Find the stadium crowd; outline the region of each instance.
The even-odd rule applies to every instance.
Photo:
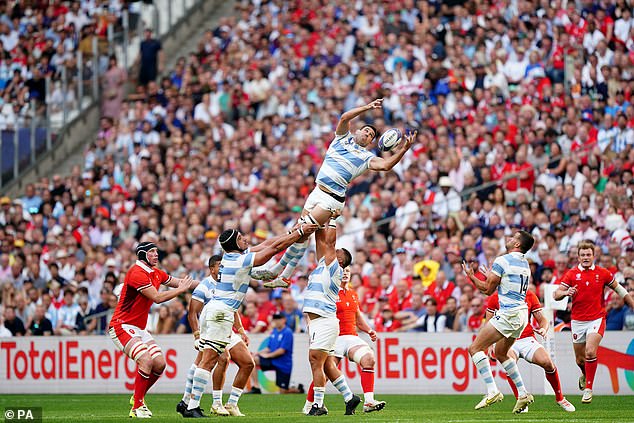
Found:
[[[589,238],[600,248],[599,260],[630,292],[634,291],[634,206],[632,201],[634,158],[634,25],[630,0],[565,2],[484,0],[359,2],[308,1],[241,2],[237,17],[227,17],[203,35],[196,50],[182,57],[166,75],[137,88],[122,104],[118,118],[104,117],[97,137],[86,150],[84,165],[27,186],[22,198],[0,198],[0,278],[3,313],[0,334],[104,333],[108,312],[117,304],[115,289],[134,260],[134,244],[148,238],[161,245],[161,266],[170,274],[206,277],[205,259],[221,250],[216,238],[224,229],[236,227],[257,243],[294,225],[342,111],[383,96],[383,108],[368,117],[380,131],[393,127],[418,129],[418,141],[393,173],[371,173],[354,181],[338,224],[338,244],[354,253],[351,282],[358,292],[362,309],[378,331],[478,331],[485,313],[484,298],[468,283],[461,269],[462,259],[475,268],[490,264],[504,249],[502,239],[515,228],[525,228],[538,239],[529,256],[535,290],[543,302],[543,285],[557,283],[567,269],[576,265],[576,243]],[[41,27],[22,22],[27,13],[2,20],[3,66],[20,71],[5,79],[4,102],[12,105],[12,78],[24,79],[42,64],[53,65],[46,55],[26,57],[8,42],[33,44],[38,36],[67,54],[78,34],[44,26],[52,6],[32,12]],[[317,265],[310,250],[301,262],[289,290],[251,290],[246,296],[243,325],[250,333],[268,331],[272,314],[281,310],[294,332],[306,329],[300,310],[309,271]],[[185,296],[155,308],[148,327],[154,333],[188,333]],[[634,330],[634,312],[616,295],[608,299],[608,330]],[[558,312],[558,329],[566,329],[570,313]],[[63,13],[54,21],[66,29]]]

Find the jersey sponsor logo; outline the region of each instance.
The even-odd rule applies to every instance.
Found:
[[[579,273],[576,274],[576,279],[579,280],[581,279],[581,274]]]

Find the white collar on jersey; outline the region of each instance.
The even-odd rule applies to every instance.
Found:
[[[145,272],[150,273],[151,273],[155,270],[152,268],[148,267],[148,266],[145,262],[138,260],[136,260],[136,265],[137,265],[142,268]]]
[[[595,264],[593,263],[591,267],[588,269],[583,268],[579,263],[577,267],[580,271],[589,270],[595,270]]]

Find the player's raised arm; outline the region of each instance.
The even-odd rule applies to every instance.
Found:
[[[188,282],[189,284],[189,289],[194,289],[198,286],[199,282],[199,281],[194,280],[189,276],[184,277],[186,278],[180,278],[182,279],[171,277],[170,280],[165,285],[172,288],[176,288],[178,287],[183,283],[187,284]]]
[[[345,135],[350,129],[350,121],[368,110],[377,109],[382,107],[383,98],[379,98],[364,106],[358,107],[345,112],[341,116],[335,131],[335,135]]]
[[[141,294],[158,304],[168,301],[191,289],[191,283],[194,282],[190,276],[186,276],[185,278],[181,279],[175,279],[179,281],[176,288],[171,290],[162,292],[158,292],[156,288],[151,285],[144,288],[140,290]]]
[[[376,171],[388,171],[392,169],[402,158],[405,154],[411,147],[417,135],[417,131],[416,131],[405,136],[404,142],[400,145],[394,154],[388,158],[376,157],[372,158],[369,164],[369,169]]]
[[[463,260],[462,264],[463,270],[465,274],[471,281],[480,292],[486,295],[491,295],[497,288],[501,281],[501,277],[497,275],[493,272],[489,271],[486,276],[486,280],[484,281],[476,277],[473,269],[469,266]]]
[[[275,255],[305,236],[313,233],[318,229],[318,225],[312,224],[303,224],[289,234],[283,235],[273,238],[271,243],[255,253],[253,266],[261,266],[267,262]]]

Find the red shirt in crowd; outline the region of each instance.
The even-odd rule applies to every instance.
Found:
[[[560,283],[566,288],[573,287],[577,288],[577,293],[571,297],[572,307],[571,316],[572,320],[585,321],[590,321],[605,317],[606,313],[605,307],[604,288],[614,280],[613,274],[609,270],[593,264],[589,269],[585,269],[580,265],[567,271]]]
[[[437,304],[437,309],[441,311],[448,299],[452,294],[455,288],[455,284],[453,282],[449,281],[446,282],[444,287],[438,287],[435,280],[427,288],[424,294],[432,297],[436,300]]]
[[[111,325],[129,324],[137,327],[141,329],[145,329],[150,309],[153,303],[151,299],[143,295],[142,291],[152,286],[158,290],[161,284],[166,284],[171,280],[171,276],[159,269],[151,268],[142,261],[137,260],[127,273],[125,277],[124,283],[117,306],[111,320]]]

